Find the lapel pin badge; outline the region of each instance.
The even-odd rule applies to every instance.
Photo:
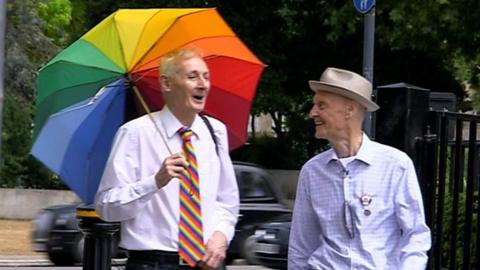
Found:
[[[371,215],[371,211],[368,208],[372,201],[372,196],[368,195],[364,194],[366,195],[362,195],[360,199],[361,205],[363,206],[364,210],[364,215],[367,216]]]

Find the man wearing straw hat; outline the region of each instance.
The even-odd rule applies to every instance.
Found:
[[[370,140],[362,131],[362,125],[366,112],[376,111],[380,107],[371,100],[372,86],[370,82],[358,74],[345,70],[334,68],[326,68],[319,81],[309,81],[310,88],[314,91],[313,105],[309,115],[315,123],[315,137],[328,140],[332,148],[315,156],[304,165],[300,173],[289,241],[288,268],[293,270],[308,269],[363,269],[413,270],[426,268],[428,258],[426,254],[431,244],[430,230],[425,223],[423,203],[413,163],[406,154],[396,149]]]
[[[166,106],[161,110],[138,118],[123,125],[117,133],[96,197],[96,210],[104,221],[121,221],[121,239],[120,246],[128,250],[127,270],[144,269],[222,269],[228,245],[233,236],[238,213],[239,203],[238,189],[232,163],[229,156],[226,126],[216,119],[203,120],[199,114],[204,108],[210,88],[209,71],[207,66],[196,50],[190,49],[182,49],[173,52],[163,58],[160,68],[160,82]]]

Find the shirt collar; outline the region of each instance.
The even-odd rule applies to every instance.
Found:
[[[161,124],[166,132],[167,138],[171,138],[176,135],[179,129],[183,127],[183,126],[175,116],[169,109],[168,106],[164,106],[162,110],[160,112],[160,118]],[[202,121],[199,115],[197,114],[190,128],[195,136],[199,137]]]
[[[372,145],[372,142],[364,132],[363,134],[362,143],[358,152],[355,158],[357,160],[363,161],[365,163],[369,165],[373,163],[374,155],[371,145]],[[339,160],[339,158],[336,152],[332,147],[329,154],[328,152],[329,157],[328,158],[329,162],[333,160]]]
[[[371,164],[373,163],[375,156],[372,145],[373,143],[365,133],[363,133],[362,145],[361,146],[356,156],[356,159],[360,160],[370,165]]]

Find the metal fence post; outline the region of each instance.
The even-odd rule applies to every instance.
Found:
[[[416,86],[404,83],[396,83],[377,87],[376,98],[380,108],[376,113],[375,141],[395,147],[405,152],[415,161],[415,146],[416,138],[421,138],[425,131],[425,125],[429,108],[429,100],[430,90]]]
[[[111,270],[111,258],[113,238],[114,233],[120,229],[119,223],[106,222],[100,219],[91,205],[86,206],[79,206],[77,209],[77,218],[80,218],[79,226],[85,237],[84,247],[83,270]]]

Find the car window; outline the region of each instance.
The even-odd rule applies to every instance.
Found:
[[[239,185],[240,201],[250,201],[259,199],[260,200],[266,200],[264,199],[270,200],[274,199],[274,193],[269,185],[268,181],[263,175],[246,171],[241,171],[243,172],[238,173],[237,177],[240,181],[239,180]]]

